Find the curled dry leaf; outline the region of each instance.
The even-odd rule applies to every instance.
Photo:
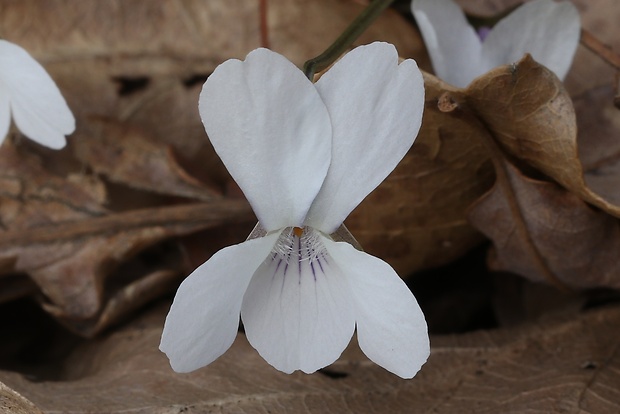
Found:
[[[32,382],[17,373],[0,372],[0,380],[27,397],[46,412],[95,413],[176,413],[180,412],[331,413],[410,413],[415,406],[415,412],[456,413],[545,413],[562,411],[598,414],[617,413],[620,408],[620,362],[617,327],[620,322],[620,308],[612,307],[525,324],[517,328],[433,338],[433,354],[414,380],[404,381],[367,360],[354,342],[334,364],[314,375],[280,373],[266,364],[241,334],[226,354],[209,366],[189,374],[177,374],[172,371],[165,356],[157,350],[163,319],[168,308],[166,304],[106,337],[85,343],[64,360],[60,375],[53,381]]]
[[[550,177],[586,201],[617,217],[620,217],[620,206],[591,189],[585,182],[581,162],[578,157],[577,142],[577,127],[575,114],[571,99],[562,84],[553,73],[527,55],[516,64],[499,67],[476,79],[466,90],[466,102],[478,115],[505,151],[512,156]]]
[[[557,78],[547,69],[527,56],[516,64],[497,68],[477,79],[458,98],[486,130],[486,135],[479,135],[495,150],[491,152],[497,174],[497,181],[493,189],[473,207],[470,217],[472,224],[493,240],[494,250],[489,261],[493,269],[511,271],[533,280],[550,282],[560,287],[580,288],[601,286],[618,287],[617,268],[618,228],[617,217],[620,212],[616,184],[620,184],[620,175],[615,167],[617,158],[612,155],[598,161],[599,168],[590,171],[588,185],[596,185],[599,194],[594,193],[586,183],[581,162],[578,156],[576,119],[571,99]],[[531,175],[551,178],[564,187],[560,187],[553,183],[528,179],[506,162],[508,158]],[[586,153],[591,164],[602,151],[591,147],[609,141],[600,137],[589,142],[591,148]],[[594,211],[586,202],[602,209]]]
[[[600,210],[595,210],[578,197],[554,183],[532,179],[524,176],[518,169],[507,162],[501,161],[505,174],[499,174],[493,189],[472,206],[469,216],[471,223],[493,241],[494,249],[490,256],[489,265],[494,270],[514,272],[534,281],[543,282],[553,282],[560,287],[567,286],[573,288],[620,287],[618,252],[620,248],[620,221]]]

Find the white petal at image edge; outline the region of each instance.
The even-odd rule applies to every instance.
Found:
[[[245,61],[229,60],[217,67],[204,84],[199,101],[199,110],[207,133],[216,151],[250,203],[262,226],[271,231],[289,226],[301,226],[309,208],[323,182],[331,160],[331,123],[327,110],[314,86],[297,67],[281,55],[266,49],[257,49],[249,54]]]
[[[0,40],[0,81],[3,92],[7,94],[10,102],[12,115],[20,131],[33,140],[41,144],[54,149],[61,149],[66,143],[65,136],[73,132],[75,128],[75,120],[63,97],[55,83],[42,66],[35,60],[22,48],[5,40]]]
[[[330,255],[348,279],[351,291],[354,296],[355,315],[357,326],[357,335],[360,347],[365,354],[373,361],[387,370],[403,378],[412,378],[426,361],[430,353],[430,346],[426,322],[423,314],[414,296],[404,282],[388,264],[378,258],[357,250],[347,243],[326,240],[325,245]]]
[[[178,372],[189,372],[208,365],[224,353],[232,344],[237,334],[243,296],[253,274],[270,253],[279,235],[277,232],[264,237],[246,241],[220,250],[188,276],[179,287],[164,326],[160,346],[160,350],[167,354],[173,369]]]
[[[369,45],[357,47],[348,53],[323,75],[315,84],[329,112],[333,129],[332,160],[325,181],[310,210],[306,224],[330,234],[334,232],[354,208],[391,173],[413,144],[421,124],[424,101],[424,88],[422,76],[415,62],[409,59],[398,65],[398,55],[394,46],[388,43],[376,42]]]

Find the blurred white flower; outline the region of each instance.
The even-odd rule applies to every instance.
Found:
[[[9,130],[11,119],[11,114],[17,126],[23,134],[42,145],[58,150],[66,145],[65,135],[71,134],[75,128],[75,120],[57,86],[42,66],[27,53],[23,48],[5,40],[0,40],[0,143],[4,140]]]
[[[480,36],[468,23],[462,10],[451,0],[413,0],[411,4],[412,11],[425,41],[436,75],[443,80],[457,87],[465,87],[475,78],[498,66],[515,62],[521,59],[525,53],[530,53],[535,60],[547,67],[563,80],[571,65],[580,38],[580,20],[578,12],[571,2],[556,2],[552,0],[536,0],[525,3],[499,22],[489,31]]]
[[[413,144],[421,123],[424,95],[422,75],[412,59],[399,64],[395,47],[382,42],[356,48],[335,64],[315,85],[297,67],[280,55],[264,48],[250,52],[245,61],[229,60],[220,65],[206,81],[200,97],[199,111],[213,146],[248,199],[267,234],[220,250],[190,275],[179,288],[164,327],[160,349],[167,354],[174,370],[186,373],[209,364],[225,352],[235,340],[241,315],[249,342],[267,362],[287,374],[299,369],[309,374],[335,361],[346,347],[356,328],[360,347],[373,361],[401,377],[412,378],[430,355],[426,321],[412,293],[387,263],[330,237],[351,211],[391,172]]]

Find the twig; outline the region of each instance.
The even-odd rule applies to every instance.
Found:
[[[375,20],[394,0],[373,0],[344,31],[325,51],[318,56],[305,62],[303,69],[308,79],[313,80],[314,74],[328,67],[341,55],[345,52],[350,45],[370,26]]]
[[[269,34],[268,21],[267,12],[268,14],[268,0],[259,0],[259,9],[260,27],[260,31],[261,47],[270,48]]]
[[[615,82],[616,94],[614,98],[614,106],[620,110],[620,56],[609,46],[605,44],[585,29],[581,29],[581,43],[587,48],[601,58],[611,66],[616,69]]]
[[[620,70],[620,56],[610,47],[602,42],[588,31],[582,28],[581,33],[581,43],[587,48],[600,57],[606,62],[617,70]]]
[[[616,72],[615,79],[616,94],[614,98],[614,104],[616,108],[620,109],[620,71]]]

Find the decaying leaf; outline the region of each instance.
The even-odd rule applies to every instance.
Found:
[[[595,192],[586,185],[577,149],[577,124],[571,99],[562,84],[552,72],[537,63],[528,55],[518,63],[497,68],[474,81],[467,89],[467,102],[480,117],[507,153],[550,177],[588,202],[616,216],[620,216],[620,205],[616,205]]]
[[[620,358],[617,352],[619,337],[616,328],[620,322],[620,309],[615,307],[531,323],[515,328],[456,336],[432,337],[433,351],[429,360],[415,379],[404,381],[370,362],[353,342],[338,361],[320,373],[308,375],[302,373],[284,374],[270,367],[240,335],[229,351],[209,366],[189,374],[177,374],[172,371],[165,356],[157,350],[164,316],[168,307],[165,303],[148,315],[106,337],[81,345],[64,362],[63,375],[54,381],[31,382],[17,373],[0,372],[0,379],[35,403],[45,412],[102,413],[254,412],[259,413],[319,412],[324,413],[408,413],[413,412],[458,413],[523,413],[576,412],[597,414],[616,413],[620,408]]]
[[[618,252],[620,248],[620,221],[602,211],[594,209],[578,197],[552,182],[541,181],[525,177],[515,167],[504,161],[502,165],[506,174],[499,175],[492,190],[473,205],[469,215],[471,223],[493,241],[494,249],[488,263],[493,270],[514,272],[531,280],[541,282],[555,282],[559,287],[566,286],[573,288],[620,287]]]

